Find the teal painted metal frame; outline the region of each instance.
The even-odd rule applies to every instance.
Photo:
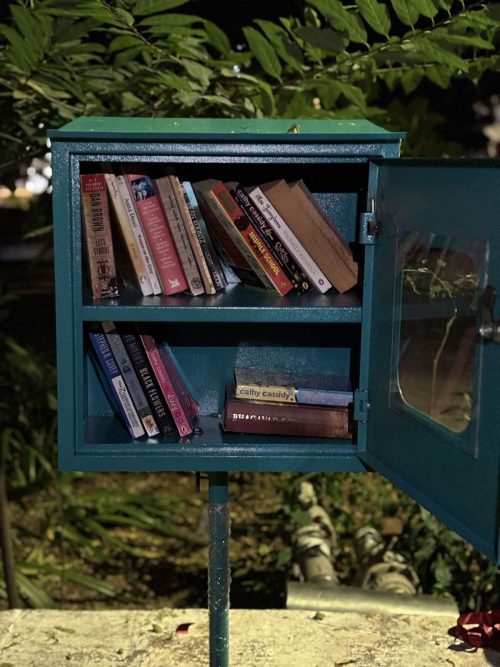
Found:
[[[243,289],[200,299],[133,296],[109,303],[83,303],[80,228],[79,168],[81,163],[134,160],[151,163],[169,161],[186,165],[193,164],[312,165],[366,164],[373,159],[399,156],[401,134],[385,132],[369,123],[360,136],[343,134],[334,137],[316,129],[310,136],[305,134],[280,136],[278,142],[275,129],[269,134],[254,132],[244,135],[218,134],[216,143],[205,135],[196,141],[196,133],[174,136],[175,141],[162,141],[163,135],[154,132],[112,133],[112,119],[105,123],[108,130],[96,133],[88,130],[90,119],[84,119],[87,130],[79,120],[52,134],[56,271],[57,295],[58,357],[60,421],[60,466],[67,470],[112,470],[295,471],[361,471],[366,469],[357,456],[360,439],[364,437],[361,423],[357,443],[333,442],[322,439],[288,439],[222,434],[214,418],[202,420],[203,432],[187,441],[150,441],[133,443],[104,437],[105,425],[84,434],[83,355],[83,323],[102,320],[202,323],[217,322],[337,324],[360,323],[362,334],[360,389],[366,381],[365,342],[371,291],[370,277],[373,249],[366,245],[363,307],[354,295],[321,295],[280,297],[258,294]],[[372,185],[368,183],[368,197],[372,197]],[[322,128],[319,120],[313,127]]]

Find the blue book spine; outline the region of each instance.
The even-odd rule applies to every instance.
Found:
[[[115,404],[132,438],[136,438],[146,435],[125,383],[117,365],[113,354],[104,333],[96,332],[89,332],[89,337],[96,355],[98,363],[108,387],[112,395]]]
[[[350,392],[308,389],[297,388],[295,391],[296,403],[323,405],[328,406],[340,406],[344,407],[349,405],[353,400],[353,393]]]

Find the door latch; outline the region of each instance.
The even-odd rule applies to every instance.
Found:
[[[494,287],[490,285],[487,285],[483,294],[480,298],[478,302],[479,333],[481,337],[487,340],[492,340],[493,342],[500,343],[500,321],[494,321],[494,312],[496,297],[496,291]]]

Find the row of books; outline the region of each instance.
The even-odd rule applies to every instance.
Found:
[[[129,326],[122,330],[122,325],[107,321],[93,324],[88,333],[89,339],[97,372],[110,399],[132,439],[177,434],[182,437],[189,436],[195,429],[195,419],[200,411],[200,406],[190,393],[170,347],[163,341],[159,342],[150,334]],[[352,438],[350,409],[353,399],[350,378],[344,377],[283,371],[271,371],[257,368],[237,367],[234,373],[234,384],[226,387],[226,398],[221,420],[221,427],[228,432],[317,437]]]
[[[194,418],[199,413],[200,407],[190,393],[178,368],[172,351],[166,343],[159,344],[152,335],[139,332],[131,334],[130,329],[121,333],[113,322],[103,322],[95,324],[88,333],[93,352],[96,369],[112,402],[132,438],[153,437],[162,434],[167,435],[177,433],[183,437],[192,433]]]
[[[211,178],[195,182],[180,180],[170,165],[156,165],[150,175],[146,166],[139,163],[119,165],[103,163],[101,172],[81,174],[82,221],[92,298],[112,298],[119,295],[120,284],[133,282],[144,296],[163,294],[170,295],[186,292],[192,295],[213,294],[238,281],[269,289],[283,296],[292,291],[303,292],[314,290],[324,293],[333,287],[341,293],[350,289],[357,283],[357,267],[350,249],[302,180],[291,183],[281,180],[250,187]]]
[[[352,439],[350,409],[353,399],[353,394],[349,377],[314,374],[295,373],[284,371],[272,371],[256,368],[237,367],[235,371],[235,384],[226,387],[226,397],[222,419],[222,426],[225,431],[257,434],[337,438]]]

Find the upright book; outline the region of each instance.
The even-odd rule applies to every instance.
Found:
[[[151,278],[154,268],[151,263],[150,251],[143,231],[139,223],[137,214],[133,207],[132,199],[125,184],[126,198],[123,197],[123,192],[120,188],[117,178],[109,164],[105,163],[103,167],[104,174],[118,229],[121,236],[124,249],[134,277],[134,281],[144,296],[148,296],[154,293],[160,293],[160,289],[154,292]],[[148,262],[150,267],[148,271]]]
[[[161,203],[166,220],[172,234],[190,291],[193,296],[203,294],[205,290],[198,266],[188,233],[185,227],[184,223],[171,180],[169,175],[165,175],[154,179],[155,186]]]
[[[143,426],[148,436],[154,436],[159,434],[159,429],[153,416],[151,408],[124,344],[113,322],[107,321],[103,321],[101,326],[113,354],[118,367],[123,377]]]
[[[141,333],[140,338],[146,354],[163,396],[167,404],[179,434],[183,437],[193,433],[193,406],[190,404],[186,407],[177,392],[163,361],[162,356],[154,338],[150,335]]]
[[[110,220],[110,215],[105,177],[102,173],[80,175],[82,219],[82,227],[91,293],[93,298],[116,298],[119,294]]]
[[[239,399],[235,397],[234,386],[226,388],[226,398],[222,420],[222,425],[225,431],[255,434],[282,435],[302,437],[322,437],[346,439],[352,439],[350,428],[349,411],[347,407],[337,407],[310,405],[304,405],[296,403],[272,403]]]
[[[148,239],[162,287],[162,292],[167,295],[171,295],[186,291],[188,287],[177,251],[170,231],[167,224],[151,177],[143,170],[139,171],[140,165],[131,164],[125,166],[123,170],[126,177],[129,189],[134,198],[136,207],[144,230]]]
[[[298,183],[291,187],[282,179],[270,183],[262,184],[260,188],[313,259],[327,277],[330,282],[339,292],[343,292],[351,288],[356,284],[357,278],[345,265],[343,252],[339,252],[338,244],[334,242],[332,237],[324,233],[325,226],[330,224],[319,216],[314,206],[304,206],[305,191]]]
[[[260,187],[255,187],[246,189],[251,199],[266,220],[305,274],[315,289],[323,293],[330,289],[332,285],[326,276],[293,232],[265,194]]]
[[[159,427],[162,434],[168,435],[177,432],[172,416],[149,363],[144,349],[137,333],[131,333],[128,328],[120,332],[121,337],[145,394],[153,412],[154,417]]]
[[[144,429],[125,382],[116,362],[113,354],[106,337],[102,331],[93,330],[89,332],[89,338],[93,347],[97,364],[97,370],[105,386],[111,395],[112,403],[121,415],[123,422],[132,438],[138,438],[145,435]]]

